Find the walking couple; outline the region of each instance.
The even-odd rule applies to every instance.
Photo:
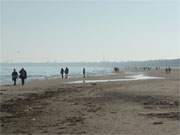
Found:
[[[21,78],[22,86],[23,86],[25,82],[26,77],[27,79],[27,74],[26,69],[25,71],[23,67],[19,72],[20,75],[19,76],[20,80]],[[14,83],[14,87],[16,85],[16,81],[18,78],[18,74],[15,68],[14,69],[12,73],[12,80]]]
[[[66,66],[65,71],[62,67],[60,73],[63,80],[64,77],[64,73],[65,75],[65,79],[67,79],[68,78],[69,70]]]

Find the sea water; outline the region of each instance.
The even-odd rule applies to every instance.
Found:
[[[78,77],[82,76],[82,71],[84,66],[86,69],[86,73],[89,75],[95,76],[98,75],[106,75],[111,73],[112,71],[112,67],[94,66],[93,65],[89,66],[83,64],[79,64],[75,65],[70,63],[66,64],[50,63],[7,63],[9,64],[2,63],[0,65],[0,84],[10,84],[12,83],[11,74],[12,73],[14,68],[19,72],[22,67],[27,71],[28,79],[27,79],[28,81],[36,79],[44,80],[43,79],[59,78],[60,76],[60,69],[63,68],[65,69],[66,65],[69,69],[69,76],[72,77]]]

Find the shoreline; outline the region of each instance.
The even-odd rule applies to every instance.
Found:
[[[98,75],[87,74],[86,80],[91,79],[89,80],[93,80],[94,79],[96,81],[95,79],[100,78],[100,79],[97,80],[97,81],[102,79],[101,78],[104,78],[109,77],[116,76],[115,79],[123,79],[121,80],[123,81],[124,78],[124,81],[128,81],[128,78],[132,78],[133,81],[133,77],[135,81],[135,79],[139,80],[141,78],[136,77],[136,75],[143,75],[141,76],[145,78],[143,79],[151,79],[152,76],[152,79],[157,79],[155,78],[159,79],[158,78],[157,76],[147,75],[149,74],[143,74],[147,72],[141,70],[137,72],[138,71],[133,71],[123,70],[118,73],[113,72],[104,74],[96,74]],[[75,76],[76,75],[70,75],[68,79],[62,79],[60,75],[52,75],[54,76],[50,76],[46,78],[40,79],[25,79],[26,83],[30,83],[36,81],[43,81],[54,80],[58,80],[67,81],[71,80],[75,81],[74,80],[78,81],[83,80],[83,75],[79,75]],[[13,83],[8,83],[0,84],[0,87],[6,86],[10,86],[14,83],[12,82]],[[19,78],[16,85],[20,85],[21,83]],[[112,80],[114,79],[109,79],[109,81]],[[160,76],[159,78],[161,78]],[[120,80],[118,80],[120,81],[122,81]],[[129,81],[131,81],[130,79]]]
[[[123,77],[119,75],[123,75],[125,77],[122,79],[126,79],[125,76],[125,74],[128,78],[128,76],[141,74],[149,76],[156,77],[161,77],[161,75],[164,74],[164,69],[161,69],[157,71],[158,73],[159,76],[157,76],[157,74],[152,74],[150,73],[152,72],[156,72],[156,70],[154,69],[153,69],[150,71],[145,71],[141,69],[135,70],[129,70],[126,69],[122,70],[118,73],[116,73],[112,71],[113,72],[102,73],[96,74],[92,73],[88,74],[87,72],[87,77],[90,78],[102,78],[108,76],[117,76],[117,75],[121,77]],[[45,75],[42,79],[40,78],[32,79],[28,77],[28,79],[26,79],[26,83],[30,83],[34,81],[43,81],[52,80],[61,79],[61,76],[59,75],[51,75],[53,76],[49,76],[45,77]],[[69,79],[76,80],[82,80],[83,76],[82,74],[77,74],[79,75],[69,75]],[[10,80],[8,84],[8,82],[6,83],[0,83],[0,87],[3,86],[9,86],[14,83],[11,81],[10,83]],[[172,72],[175,72],[180,70],[179,68],[174,68]],[[19,78],[18,77],[17,84],[20,85],[21,83],[21,82]],[[161,74],[159,74],[159,73],[163,73]],[[12,78],[8,79],[11,80],[11,79]],[[118,79],[117,77],[116,79]],[[63,80],[65,80],[64,78]]]
[[[62,75],[53,75],[49,76],[44,76],[40,78],[31,79],[33,78],[28,76],[28,79],[25,80],[29,83],[31,83],[31,81],[44,81],[49,80],[62,79],[61,76]],[[115,74],[116,73],[110,72],[106,73],[101,74],[103,73],[96,74],[94,73],[95,74],[92,73],[88,74],[88,77],[98,77],[107,76]],[[69,75],[69,78],[67,79],[78,79],[83,77],[83,75],[81,74],[77,74],[79,75]],[[8,86],[12,84],[14,82],[10,83],[10,81],[8,82],[4,82],[1,84],[0,82],[0,86]],[[21,81],[18,77],[17,82],[18,85],[19,83],[20,85]],[[67,80],[65,78],[62,80]],[[8,79],[11,80],[11,79],[12,78]]]

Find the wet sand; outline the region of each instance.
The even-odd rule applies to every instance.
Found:
[[[38,80],[30,82],[23,87],[19,85],[15,87],[13,86],[1,86],[0,93],[1,102],[0,103],[0,112],[1,127],[0,132],[2,135],[17,134],[53,134],[77,134],[100,135],[120,134],[121,135],[176,135],[180,134],[180,112],[179,108],[180,102],[179,98],[180,96],[180,70],[173,70],[172,73],[168,74],[161,70],[157,71],[152,71],[146,72],[143,74],[159,77],[164,77],[164,79],[135,80],[131,81],[89,83],[85,85],[83,84],[67,84],[63,82],[76,81],[81,78],[72,79],[65,81],[58,79],[38,81]],[[122,73],[113,75],[96,77],[88,77],[89,80],[108,79],[122,79],[126,76],[123,71]]]

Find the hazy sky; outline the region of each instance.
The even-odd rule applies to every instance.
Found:
[[[37,2],[32,0],[11,1],[4,0],[1,4],[1,56],[0,61],[27,62],[40,62],[55,61],[59,62],[72,61],[99,61],[104,60],[109,61],[140,60],[155,59],[176,58],[180,58],[180,2],[173,0],[133,0],[122,0],[110,2],[110,0],[88,1],[84,2],[80,1],[65,1],[67,2],[60,1],[40,0]]]

